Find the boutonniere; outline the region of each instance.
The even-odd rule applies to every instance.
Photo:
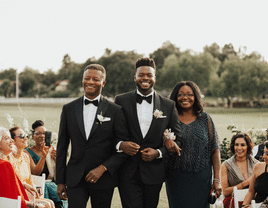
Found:
[[[166,118],[166,116],[163,116],[163,112],[158,110],[159,109],[155,109],[154,113],[153,114],[153,115],[156,119],[161,118]]]
[[[163,142],[165,142],[165,140],[169,139],[174,141],[176,137],[172,131],[171,133],[171,129],[167,129],[164,131]]]
[[[111,119],[112,118],[102,116],[102,111],[101,113],[97,115],[97,118],[100,124],[104,123],[102,122],[110,121]]]

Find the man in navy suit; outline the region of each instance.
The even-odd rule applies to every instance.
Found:
[[[169,99],[163,97],[154,91],[155,78],[155,64],[153,59],[145,58],[137,59],[135,70],[134,80],[138,88],[136,90],[116,96],[115,103],[122,106],[127,122],[130,135],[130,141],[122,141],[117,144],[117,148],[118,152],[122,151],[131,156],[127,160],[120,169],[119,174],[119,188],[122,204],[124,208],[156,208],[159,200],[159,195],[162,185],[166,178],[165,169],[165,161],[168,157],[168,151],[163,145],[163,137],[165,129],[170,129],[175,134],[176,139],[170,147],[169,151],[180,153],[178,148],[182,146],[181,134],[178,115],[174,102]]]
[[[118,181],[118,169],[127,156],[126,154],[117,153],[115,148],[117,143],[126,139],[128,132],[124,115],[121,107],[105,99],[101,94],[102,89],[106,83],[105,78],[106,72],[103,66],[96,64],[91,64],[85,68],[82,82],[85,94],[81,97],[63,106],[61,117],[59,132],[59,137],[57,146],[56,169],[56,182],[58,186],[58,194],[61,199],[68,199],[69,208],[85,208],[89,197],[91,198],[91,204],[93,208],[106,208],[110,207],[114,189]],[[70,160],[66,166],[66,162],[68,147],[71,141],[71,151]]]

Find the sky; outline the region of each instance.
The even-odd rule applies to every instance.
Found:
[[[77,63],[83,63],[89,58],[94,57],[98,59],[104,54],[106,47],[114,51],[133,51],[147,56],[162,46],[163,42],[169,41],[182,51],[189,49],[196,53],[203,52],[203,47],[216,42],[221,48],[226,44],[232,43],[237,52],[240,47],[247,46],[246,54],[256,51],[262,55],[264,59],[268,62],[268,23],[267,0],[179,0],[71,0],[48,0],[44,1],[32,0],[0,0],[0,70],[14,68],[21,72],[26,66],[38,70],[42,73],[50,69],[56,72],[61,68],[63,56],[68,53],[73,61]]]

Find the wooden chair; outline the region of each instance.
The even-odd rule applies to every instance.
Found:
[[[249,189],[244,189],[238,190],[237,187],[235,187],[233,188],[234,200],[234,204],[235,208],[239,208],[238,202],[240,201],[244,201],[245,196],[248,190]]]
[[[32,175],[33,182],[37,189],[41,189],[41,195],[42,199],[44,197],[45,187],[45,182],[46,174],[44,173],[43,172],[42,176],[40,176]]]
[[[261,203],[256,203],[255,200],[252,200],[251,203],[251,208],[259,208],[261,205]]]
[[[21,196],[18,196],[18,199],[13,199],[2,197],[0,197],[0,208],[21,208]]]

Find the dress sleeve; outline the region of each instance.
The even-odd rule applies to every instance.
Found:
[[[213,121],[211,117],[207,113],[208,124],[208,128],[210,141],[211,153],[212,153],[217,149],[219,148],[219,140],[217,132]]]

